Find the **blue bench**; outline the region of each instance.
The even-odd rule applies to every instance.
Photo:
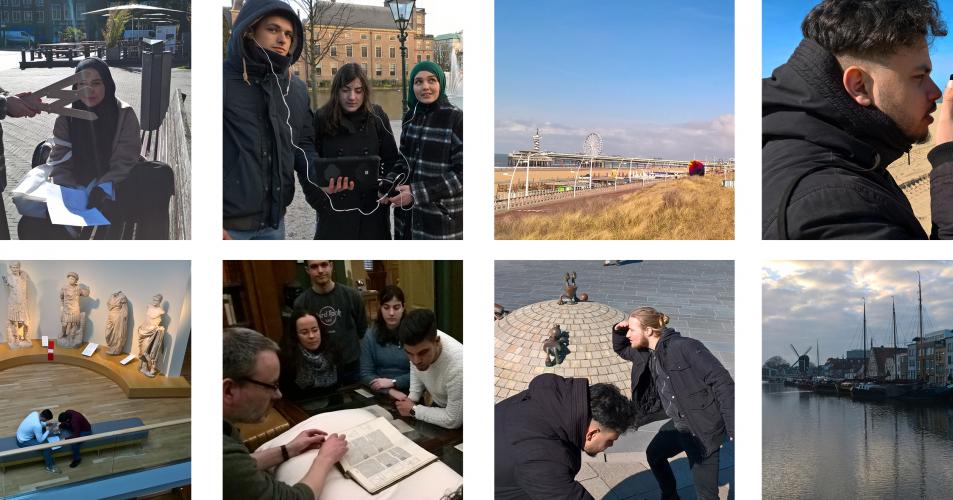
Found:
[[[82,443],[81,452],[98,451],[129,445],[141,444],[148,438],[148,431],[141,431],[128,434],[89,440]],[[136,417],[91,424],[93,436],[107,432],[143,426],[143,422],[140,418]],[[5,466],[17,465],[42,460],[42,455],[37,451],[25,451],[21,453],[0,457],[0,465]],[[16,436],[0,437],[0,452],[18,449]],[[71,456],[70,440],[62,441],[62,447],[53,453],[54,457],[63,456]]]

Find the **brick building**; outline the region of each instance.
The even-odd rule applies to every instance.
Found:
[[[371,80],[398,84],[401,77],[401,60],[399,31],[388,8],[384,6],[369,6],[340,2],[319,2],[319,11],[326,24],[318,23],[314,28],[317,45],[323,56],[315,69],[315,78],[319,85],[327,86],[341,66],[353,62],[361,64]],[[418,6],[407,29],[407,74],[417,62],[434,59],[434,36],[426,34],[426,10]],[[291,71],[301,79],[307,81],[306,59],[304,54]],[[243,4],[242,0],[234,0],[230,9],[226,9],[229,22],[233,22]],[[304,22],[305,38],[309,36],[310,30],[305,18]],[[292,1],[293,8],[299,7]]]

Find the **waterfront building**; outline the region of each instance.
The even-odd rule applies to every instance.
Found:
[[[882,347],[873,347],[868,358],[867,372],[867,376],[873,378],[880,378],[886,380],[896,380],[898,377],[898,368],[897,355],[907,352],[905,348],[889,348],[881,346]]]
[[[951,374],[949,365],[947,344],[953,337],[953,330],[945,329],[925,334],[920,342],[913,341],[907,345],[913,359],[908,359],[908,379],[915,380],[922,378],[931,383],[941,385],[947,383],[947,379]]]

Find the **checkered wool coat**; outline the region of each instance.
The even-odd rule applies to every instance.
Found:
[[[450,104],[446,97],[442,97],[431,106],[418,105],[416,112],[412,109],[405,118],[401,133],[400,150],[402,154],[398,164],[398,171],[409,171],[408,185],[413,196],[413,205],[403,208],[395,207],[395,239],[462,239],[463,229],[463,111]]]

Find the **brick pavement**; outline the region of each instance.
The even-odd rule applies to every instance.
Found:
[[[617,266],[602,266],[603,261],[496,261],[495,266],[494,300],[515,315],[519,308],[545,301],[554,302],[562,292],[564,272],[577,271],[578,293],[588,293],[591,302],[604,304],[625,313],[644,305],[655,307],[669,316],[671,326],[685,335],[702,340],[734,378],[734,263],[730,261],[623,261]],[[577,479],[597,498],[626,499],[659,499],[659,491],[645,459],[644,450],[664,421],[659,421],[626,433],[606,452],[593,459],[583,455],[586,462]],[[722,448],[719,479],[721,498],[734,498],[734,446]],[[691,476],[684,453],[670,459],[678,481],[680,498],[695,498]],[[494,370],[497,377],[503,372],[498,365]],[[540,340],[534,349],[542,349]],[[501,343],[498,337],[496,345],[498,351]],[[499,379],[495,391],[499,392]],[[532,370],[540,371],[534,364]]]
[[[3,201],[12,238],[16,240],[16,225],[20,218],[11,198],[11,192],[30,169],[30,162],[34,149],[38,143],[45,140],[51,136],[54,121],[58,115],[45,113],[33,118],[7,118],[1,122],[6,159],[7,177],[7,187],[3,193]],[[24,91],[36,90],[75,73],[75,68],[58,68],[46,69],[34,68],[25,70],[11,69],[0,71],[0,89],[13,94]],[[140,107],[141,68],[112,68],[111,72],[117,87],[116,97],[132,105],[138,116]],[[171,79],[171,95],[178,89],[187,96],[191,96],[191,72],[187,69],[173,68]],[[186,113],[190,114],[191,98],[187,97],[184,108]]]

